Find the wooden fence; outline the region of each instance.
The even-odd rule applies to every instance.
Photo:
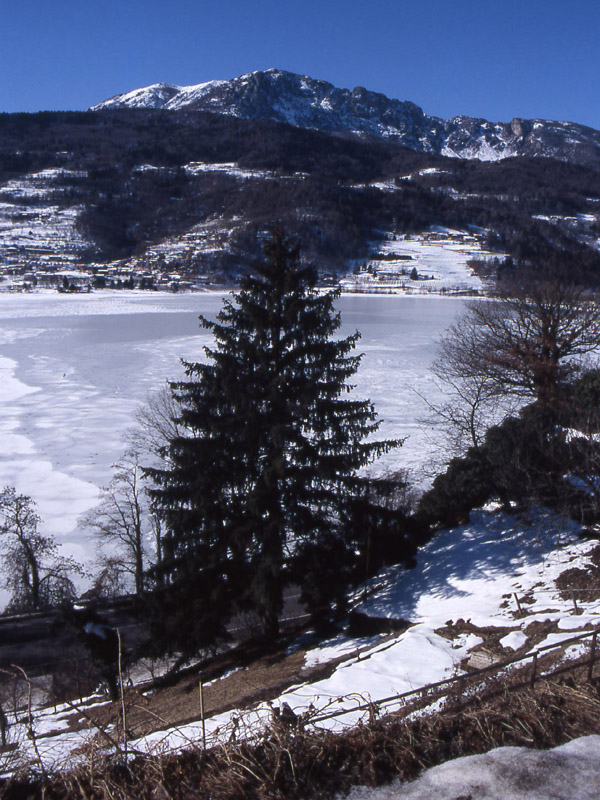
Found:
[[[463,688],[467,682],[476,684],[480,679],[489,677],[517,664],[531,660],[530,673],[526,679],[507,685],[506,689],[510,691],[529,685],[533,687],[538,679],[551,677],[576,669],[587,668],[586,675],[588,681],[592,681],[597,655],[598,628],[569,638],[556,643],[537,648],[529,653],[501,661],[486,667],[465,673],[437,682],[425,685],[417,689],[375,700],[362,702],[349,707],[315,715],[310,718],[310,724],[318,724],[326,720],[334,719],[356,712],[379,713],[386,707],[406,704],[412,700],[423,699],[439,699],[449,695],[456,688]],[[588,661],[564,664],[548,673],[540,673],[538,661],[540,657],[569,645],[590,640]],[[340,702],[345,698],[337,698],[335,702]]]

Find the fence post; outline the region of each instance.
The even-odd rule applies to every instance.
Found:
[[[530,687],[534,687],[537,676],[537,665],[538,651],[533,652],[532,673],[530,683]]]
[[[126,709],[124,691],[124,686],[122,666],[122,643],[121,632],[119,628],[116,629],[118,644],[118,666],[119,688],[120,698],[121,704],[122,724],[123,749],[125,760],[127,760],[127,753],[128,747],[127,738]]]
[[[199,693],[200,705],[201,717],[202,731],[203,751],[206,751],[206,735],[205,720],[204,697],[204,687],[202,677],[199,682]]]
[[[597,637],[597,630],[594,630],[592,637],[590,648],[590,657],[588,665],[588,677],[587,675],[588,682],[591,682],[593,677],[593,672],[595,660],[595,656]]]
[[[522,608],[518,597],[517,593],[513,593],[513,595],[515,599],[518,611],[519,616],[522,616],[523,614]]]

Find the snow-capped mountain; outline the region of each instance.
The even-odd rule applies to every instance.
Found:
[[[600,163],[600,131],[570,122],[514,119],[509,123],[496,123],[470,117],[460,116],[445,120],[429,115],[412,102],[396,100],[360,87],[351,90],[338,88],[327,82],[276,69],[246,74],[231,80],[218,80],[184,87],[162,83],[121,94],[95,105],[91,109],[135,108],[215,112],[246,119],[263,119],[290,124],[297,127],[334,132],[347,132],[389,140],[418,151],[468,159],[497,160],[513,156],[546,156],[579,163]]]

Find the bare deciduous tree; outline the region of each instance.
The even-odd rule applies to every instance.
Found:
[[[101,546],[101,552],[97,564],[98,568],[94,577],[94,582],[91,589],[91,594],[95,597],[105,597],[112,598],[122,596],[128,594],[131,590],[131,575],[125,570],[121,555],[108,553]]]
[[[122,575],[128,575],[133,581],[136,595],[142,594],[145,587],[145,575],[148,565],[151,538],[153,531],[150,506],[147,494],[138,452],[131,449],[115,464],[113,478],[107,487],[102,490],[100,505],[88,517],[88,521],[100,543],[100,550],[108,549],[101,557],[102,567],[105,573],[122,586]]]
[[[2,569],[12,596],[9,607],[14,610],[23,611],[37,610],[54,605],[64,599],[75,597],[75,591],[71,576],[84,573],[81,566],[71,558],[59,555],[57,543],[50,537],[41,535],[38,531],[40,520],[33,501],[29,496],[18,494],[14,487],[5,487],[0,494],[0,544],[3,561]]]
[[[590,366],[592,354],[600,349],[600,307],[588,293],[581,289],[556,283],[535,283],[512,289],[511,295],[494,300],[476,301],[470,304],[464,316],[446,332],[441,344],[439,354],[432,368],[450,398],[447,404],[430,406],[437,416],[439,422],[452,432],[454,451],[464,451],[466,445],[479,446],[488,427],[499,422],[528,400],[547,408],[555,407],[562,401],[565,386],[576,376],[581,368]]]
[[[128,436],[132,450],[143,455],[144,460],[148,459],[162,461],[168,458],[168,449],[171,442],[186,433],[179,421],[181,410],[170,388],[166,384],[162,389],[148,399],[143,405],[138,408],[136,415],[136,425]]]
[[[180,408],[167,385],[137,409],[136,424],[127,434],[128,450],[113,467],[113,477],[108,486],[103,489],[99,505],[87,518],[87,524],[92,527],[100,544],[99,571],[96,576],[94,591],[111,595],[123,594],[133,585],[136,594],[140,595],[146,587],[146,574],[150,565],[161,558],[162,534],[160,520],[153,510],[146,488],[144,469],[152,466],[163,465],[168,461],[168,449],[171,440],[181,435],[178,419]]]
[[[450,375],[441,361],[435,361],[431,368],[436,377],[439,392],[447,398],[444,402],[432,403],[420,394],[431,414],[419,421],[428,428],[434,427],[437,434],[441,429],[445,439],[445,450],[453,454],[463,453],[471,446],[479,447],[482,443],[487,429],[501,420],[518,406],[515,401],[509,402],[509,398],[499,398],[493,385],[485,376],[477,375],[467,380]]]
[[[474,302],[460,321],[450,328],[443,341],[438,364],[443,364],[447,374],[460,380],[470,380],[474,377],[485,378],[499,396],[510,395],[534,400],[545,406],[555,404],[563,384],[571,379],[587,356],[598,350],[600,343],[600,306],[584,290],[555,283],[538,283],[514,290],[512,295],[495,301]]]

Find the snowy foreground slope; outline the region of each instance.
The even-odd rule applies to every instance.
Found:
[[[589,735],[547,751],[533,751],[518,747],[502,747],[485,754],[459,758],[428,770],[416,781],[402,785],[397,783],[380,789],[355,788],[346,797],[350,800],[468,800],[579,800],[597,800],[600,795],[600,736]]]
[[[320,725],[337,731],[356,723],[366,715],[356,708],[359,703],[399,694],[497,660],[573,637],[575,631],[596,625],[600,619],[600,601],[580,601],[577,615],[571,599],[561,599],[554,580],[567,569],[587,566],[598,542],[579,538],[577,526],[539,513],[529,520],[490,511],[474,512],[470,524],[440,533],[420,553],[417,569],[406,572],[399,568],[386,569],[365,587],[369,596],[357,607],[369,615],[407,620],[411,625],[402,634],[359,639],[342,635],[305,652],[306,666],[336,661],[328,678],[292,685],[277,698],[241,712],[243,730],[254,731],[271,718],[272,707],[287,703],[296,713],[347,710],[343,716],[325,720]],[[48,765],[64,762],[92,737],[88,728],[73,730],[73,710],[65,707],[54,712],[54,708],[36,713],[37,748]],[[130,743],[137,752],[161,752],[183,749],[202,740],[200,721],[158,730]],[[208,743],[226,739],[239,722],[240,712],[228,712],[206,719]],[[588,642],[567,645],[561,657],[568,660],[586,652]],[[21,730],[21,757],[33,757],[32,746]],[[516,593],[527,613],[519,617],[512,593]],[[388,711],[398,707],[397,702],[385,705]],[[103,702],[99,696],[90,699],[90,704]],[[297,651],[306,645],[300,640]]]
[[[407,620],[414,624],[396,638],[353,639],[343,635],[308,652],[306,660],[313,665],[347,656],[327,679],[290,687],[273,704],[286,703],[298,714],[310,709],[328,711],[348,709],[347,715],[326,720],[320,725],[338,731],[369,717],[367,712],[354,710],[359,703],[400,694],[468,670],[470,657],[480,666],[477,655],[493,628],[505,659],[530,648],[531,623],[553,623],[557,630],[534,644],[539,647],[573,637],[573,631],[600,621],[600,601],[579,604],[581,614],[574,616],[572,600],[561,599],[553,581],[567,568],[585,563],[597,542],[579,540],[575,526],[540,516],[530,524],[502,514],[483,511],[474,513],[470,525],[442,532],[421,551],[417,568],[408,572],[394,567],[376,577],[367,588],[371,596],[357,608],[373,616]],[[199,735],[200,725],[196,724],[156,733],[135,742],[135,746],[145,750],[155,747],[185,747],[186,741]],[[511,595],[515,592],[529,600],[526,616],[520,619]],[[206,728],[211,733],[228,725],[230,713],[210,719]],[[255,720],[270,718],[270,704],[263,704],[252,711]],[[481,633],[458,626],[455,633],[438,630],[462,619]],[[573,658],[585,651],[586,643],[568,646],[564,658]],[[399,703],[386,706],[391,711]]]

